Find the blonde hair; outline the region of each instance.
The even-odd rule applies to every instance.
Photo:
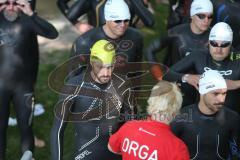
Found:
[[[147,102],[148,102],[147,111],[150,116],[155,116],[153,115],[159,116],[159,115],[166,120],[170,122],[174,118],[176,114],[178,114],[182,104],[182,95],[180,91],[180,90],[176,84],[177,83],[172,83],[165,81],[161,80],[163,81],[159,81],[153,88],[151,92],[151,94]]]

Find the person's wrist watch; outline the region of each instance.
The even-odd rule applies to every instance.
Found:
[[[182,82],[185,83],[187,82],[187,78],[189,75],[190,74],[186,74],[182,76]]]

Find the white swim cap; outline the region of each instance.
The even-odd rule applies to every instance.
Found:
[[[105,20],[108,21],[113,20],[111,21],[120,20],[130,20],[131,15],[130,14],[129,8],[125,1],[123,0],[107,0],[106,4],[105,5],[104,10]]]
[[[199,13],[213,13],[213,6],[211,1],[209,0],[194,0],[191,5],[190,14],[190,16],[193,16]]]
[[[227,23],[223,22],[218,22],[220,23],[215,24],[211,30],[209,36],[209,40],[213,40],[226,41],[232,42],[233,38],[233,33],[231,28]]]
[[[205,72],[204,72],[200,78],[199,83],[199,93],[202,95],[214,90],[220,89],[224,89],[227,88],[226,82],[222,75],[216,70],[209,70]]]

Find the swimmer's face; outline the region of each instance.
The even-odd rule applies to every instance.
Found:
[[[98,62],[91,62],[92,69],[91,74],[92,77],[97,83],[104,84],[108,83],[111,79],[113,73],[113,69],[114,69],[113,65],[103,65],[102,63]]]
[[[120,20],[110,21],[106,21],[106,25],[108,28],[111,35],[112,36],[116,38],[118,38],[123,35],[124,35],[129,25],[129,20],[127,19],[125,20]]]
[[[9,0],[5,2],[6,7],[5,10],[11,13],[12,12],[19,12],[18,3],[14,0]]]
[[[208,30],[211,24],[213,17],[212,13],[201,13],[197,14],[191,17],[192,21],[191,24],[192,22],[192,27],[194,27],[194,31],[195,29],[197,33],[202,33]]]
[[[14,0],[8,0],[8,2],[7,0],[5,4],[6,6],[6,7],[4,11],[4,16],[7,20],[11,21],[15,21],[17,18],[19,14],[20,10],[18,6],[18,3]]]
[[[230,53],[231,47],[231,42],[227,41],[209,41],[209,47],[210,53],[212,57],[215,61],[222,61],[228,57]]]
[[[203,95],[202,94],[201,101],[204,103],[205,107],[205,111],[208,111],[204,114],[211,113],[213,114],[219,111],[223,106],[225,101],[227,90],[228,89],[217,89]]]

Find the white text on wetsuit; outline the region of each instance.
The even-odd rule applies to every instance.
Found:
[[[127,138],[125,138],[122,146],[122,151],[129,154],[129,155],[133,154],[134,156],[139,158],[143,160],[158,160],[158,156],[156,155],[158,155],[157,150],[155,150],[151,153],[150,151],[149,153],[149,147],[146,145],[139,145],[136,141],[132,141]]]

